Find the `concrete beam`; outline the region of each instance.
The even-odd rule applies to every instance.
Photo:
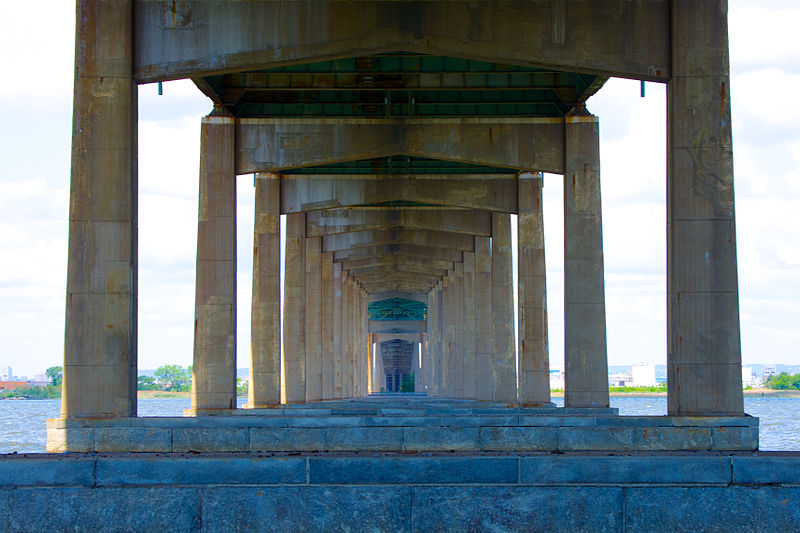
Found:
[[[422,302],[427,304],[427,295],[425,292],[419,293],[414,293],[395,291],[383,291],[379,292],[370,292],[368,296],[368,302],[370,303],[392,298],[402,298]]]
[[[462,234],[438,231],[422,230],[400,230],[381,230],[356,232],[323,237],[323,251],[334,252],[353,248],[366,247],[394,244],[405,244],[419,246],[426,246],[464,251],[474,251],[474,237]]]
[[[397,331],[404,333],[412,333],[416,335],[426,332],[427,328],[427,321],[374,321],[370,320],[368,325],[369,333],[376,333],[380,334],[385,333],[391,333]]]
[[[444,270],[451,270],[455,267],[453,262],[430,259],[423,259],[411,256],[400,254],[386,255],[388,256],[368,258],[351,261],[342,262],[342,269],[349,271],[366,268],[399,265],[411,266],[421,269]]]
[[[397,264],[367,266],[356,269],[351,269],[347,270],[350,275],[358,278],[371,276],[384,278],[407,274],[410,279],[416,276],[424,278],[439,278],[447,275],[448,270],[442,269],[436,269],[415,264],[410,264],[401,263]],[[455,263],[456,266],[462,263]]]
[[[403,244],[391,244],[387,245],[372,246],[342,250],[334,252],[334,262],[340,262],[350,260],[356,260],[368,258],[380,257],[391,254],[399,254],[424,259],[433,259],[452,262],[461,262],[464,256],[460,250]]]
[[[422,230],[436,230],[485,236],[491,236],[491,217],[489,211],[471,210],[444,210],[428,211],[331,209],[333,210],[308,211],[307,216],[307,236],[311,237],[332,235],[367,230],[400,228]]]
[[[563,173],[563,123],[560,119],[519,117],[511,119],[496,118],[382,119],[361,118],[353,119],[277,119],[245,118],[237,121],[237,171],[241,174],[257,172],[276,171],[387,156],[406,155],[481,165],[559,173]]]
[[[463,2],[397,2],[344,3],[333,0],[280,2],[262,0],[243,2],[174,2],[166,0],[140,0],[135,3],[134,76],[140,83],[225,72],[280,66],[339,57],[351,57],[383,52],[404,51],[484,60],[664,81],[670,74],[670,1],[630,2],[626,0],[595,0],[587,3],[544,0],[522,3],[504,0],[488,4]]]
[[[281,213],[289,213],[401,201],[513,213],[517,211],[516,177],[504,174],[492,175],[462,175],[452,174],[447,176],[435,175],[311,175],[289,174],[283,176],[281,191]]]

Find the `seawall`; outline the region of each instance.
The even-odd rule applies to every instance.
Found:
[[[800,529],[800,452],[700,453],[661,453],[597,454],[587,453],[489,454],[426,453],[420,454],[239,454],[48,454],[0,456],[0,531],[328,531],[671,531],[784,531]]]

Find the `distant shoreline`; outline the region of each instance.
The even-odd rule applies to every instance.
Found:
[[[775,390],[762,388],[743,390],[744,397],[793,398],[800,398],[800,391],[794,390]],[[137,399],[188,399],[192,396],[190,392],[150,391],[137,391]],[[667,392],[610,392],[609,397],[667,397]],[[564,393],[559,391],[551,391],[551,398],[564,398]],[[0,401],[9,401],[18,400],[23,398],[2,398]],[[44,398],[24,398],[26,399],[46,399]],[[48,399],[61,399],[59,398],[45,398]]]

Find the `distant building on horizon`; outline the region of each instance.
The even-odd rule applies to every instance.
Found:
[[[15,381],[15,376],[13,375],[12,366],[4,366],[0,368],[0,381]]]
[[[636,365],[631,365],[632,386],[638,387],[653,386],[657,385],[655,368],[655,364],[647,364],[641,363]]]

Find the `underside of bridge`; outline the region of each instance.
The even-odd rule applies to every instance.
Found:
[[[565,407],[592,415],[609,415],[598,119],[586,109],[586,101],[613,75],[668,84],[668,312],[669,424],[680,436],[666,447],[689,447],[689,434],[672,427],[673,417],[743,417],[732,166],[726,6],[722,3],[656,0],[421,2],[79,0],[77,41],[63,416],[52,424],[50,450],[101,449],[115,446],[95,435],[90,446],[79,438],[91,418],[129,420],[136,418],[137,254],[137,85],[190,77],[214,107],[202,120],[192,403],[187,415],[245,415],[398,390],[404,376],[429,397],[518,409],[554,409],[550,402],[542,189],[543,172],[564,176]],[[236,409],[236,218],[236,175],[255,174],[255,209],[249,409]],[[515,338],[511,235],[514,214],[518,238],[518,333]],[[723,446],[753,448],[751,425],[741,440]],[[281,220],[286,233],[285,262],[281,264]],[[285,292],[281,320],[281,270]]]

